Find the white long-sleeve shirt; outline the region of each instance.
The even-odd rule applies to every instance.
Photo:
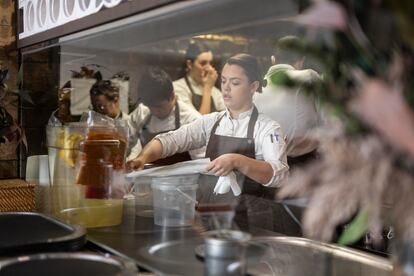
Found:
[[[286,137],[287,145],[287,155],[293,157],[302,155],[310,152],[317,147],[318,141],[313,139],[309,139],[308,135],[310,130],[314,129],[320,125],[321,119],[316,107],[315,100],[311,97],[307,97],[304,93],[303,88],[300,87],[293,90],[289,88],[273,84],[268,78],[273,72],[282,71],[286,72],[290,78],[295,80],[300,83],[307,83],[316,82],[320,80],[319,74],[311,69],[303,70],[295,70],[292,66],[285,64],[279,64],[271,67],[265,78],[268,80],[268,86],[263,89],[263,93],[255,93],[253,100],[259,111],[280,123]]]
[[[133,142],[131,151],[127,159],[130,160],[138,156],[142,149],[141,143],[139,139],[139,134],[142,130],[145,123],[148,131],[154,133],[164,132],[170,130],[175,129],[175,106],[167,117],[163,119],[160,119],[155,116],[151,116],[150,120],[147,122],[148,118],[150,115],[150,111],[148,107],[142,104],[140,104],[129,116],[128,125],[130,133],[130,138]],[[178,100],[180,123],[182,125],[184,125],[194,121],[201,117],[199,113],[186,104]],[[194,159],[199,158],[204,156],[205,149],[198,149],[190,152],[191,157]]]
[[[238,119],[233,119],[228,111],[216,112],[205,115],[199,119],[174,131],[158,135],[155,138],[161,142],[163,150],[162,159],[177,152],[184,152],[188,150],[206,146],[210,138],[212,128],[217,120],[224,114],[223,118],[220,122],[216,130],[216,135],[246,138],[248,126],[253,109],[240,114]],[[286,149],[286,145],[279,124],[260,112],[254,128],[253,136],[255,145],[255,159],[262,160],[270,164],[273,169],[273,175],[270,181],[263,185],[267,186],[276,187],[280,182],[289,168],[287,164]]]
[[[174,90],[179,99],[190,106],[197,111],[192,102],[192,93],[185,80],[185,78],[181,78],[173,82]],[[219,111],[225,110],[225,106],[223,98],[221,92],[215,87],[213,87],[211,95],[215,108]],[[195,94],[202,96],[203,94],[203,87],[195,82],[191,77],[187,77],[192,87]]]

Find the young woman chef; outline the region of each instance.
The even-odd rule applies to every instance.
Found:
[[[175,92],[180,100],[189,105],[199,112],[201,114],[206,114],[217,111],[223,111],[225,107],[222,96],[219,90],[214,86],[217,79],[217,73],[212,64],[213,60],[213,53],[206,45],[200,42],[195,42],[190,44],[186,52],[185,59],[185,71],[183,77],[173,82]]]
[[[206,168],[210,174],[214,174],[216,178],[200,182],[200,203],[234,203],[233,196],[239,203],[235,210],[248,215],[241,216],[248,219],[249,224],[259,224],[266,228],[272,228],[271,208],[269,202],[262,199],[272,199],[274,195],[274,189],[288,170],[285,149],[285,142],[279,124],[259,112],[252,102],[253,94],[260,89],[262,78],[257,60],[248,54],[238,54],[227,60],[222,70],[221,79],[221,90],[226,107],[225,111],[208,114],[197,120],[174,131],[156,136],[143,150],[139,156],[126,165],[131,169],[138,170],[143,169],[145,164],[168,156],[207,145],[206,156],[212,160]],[[223,195],[212,195],[218,176],[228,176],[232,171],[236,171],[245,177],[242,189],[242,196],[235,197],[230,193]]]

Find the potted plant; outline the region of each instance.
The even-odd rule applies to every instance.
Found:
[[[330,126],[323,132],[319,132],[321,143],[321,160],[295,172],[281,191],[280,197],[307,196],[310,201],[303,220],[304,232],[308,237],[326,241],[332,240],[337,226],[350,220],[357,214],[350,228],[339,241],[344,244],[353,242],[368,230],[374,238],[380,239],[383,224],[394,225],[397,240],[394,253],[397,261],[395,267],[395,275],[408,275],[413,266],[414,230],[414,205],[410,203],[414,197],[414,81],[414,42],[413,25],[414,1],[365,0],[361,1],[342,0],[332,1],[315,1],[300,15],[286,19],[311,29],[313,39],[292,40],[286,39],[279,42],[277,47],[282,47],[314,57],[324,66],[324,81],[316,86],[308,87],[307,91],[318,96],[327,108],[339,117],[341,123]],[[282,80],[289,86],[295,85],[286,75]],[[314,32],[314,28],[322,29],[322,32]]]

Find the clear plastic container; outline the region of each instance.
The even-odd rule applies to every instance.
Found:
[[[78,124],[74,124],[70,126],[48,126],[46,130],[47,137],[50,183],[50,192],[49,190],[51,213],[59,218],[60,210],[78,207],[83,196],[84,192],[84,187],[80,185],[75,185],[77,173],[78,173],[78,166],[76,166],[79,154],[79,146],[81,141],[85,139],[85,134],[86,130],[85,125]]]
[[[133,179],[134,186],[133,189],[133,194],[135,198],[135,205],[136,209],[135,212],[137,216],[149,217],[153,217],[153,195],[151,187],[152,177],[148,176],[140,176]]]
[[[163,177],[153,177],[151,186],[153,191],[154,223],[161,226],[188,226],[192,224],[194,220],[196,199],[196,192],[198,185],[198,174],[194,174],[190,175],[182,175]]]
[[[86,127],[79,124],[80,125],[66,126],[47,126],[46,130],[48,150],[49,164],[50,184],[53,186],[63,186],[75,183],[76,173],[76,162],[78,158],[80,142],[85,139],[85,135]]]

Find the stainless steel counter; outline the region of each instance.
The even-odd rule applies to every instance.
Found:
[[[195,257],[195,245],[202,244],[203,240],[201,236],[202,231],[197,225],[185,227],[163,227],[155,225],[152,217],[148,217],[136,215],[136,210],[134,201],[126,201],[123,220],[121,225],[111,227],[93,228],[88,229],[88,239],[103,249],[113,254],[133,259],[138,266],[150,271],[160,274],[191,275],[203,275],[203,262]],[[172,242],[183,245],[176,247],[173,256],[163,256],[163,258],[149,253],[149,249],[153,246],[161,244],[165,244]],[[251,232],[256,235],[274,236],[279,234],[268,231],[257,229],[251,227]]]
[[[120,226],[88,229],[88,239],[110,253],[132,259],[140,267],[160,275],[204,275],[204,264],[202,259],[196,256],[195,252],[197,247],[203,243],[201,229],[196,225],[188,227],[162,227],[154,225],[152,217],[136,216],[134,202],[129,201],[125,206],[123,222]],[[248,259],[248,274],[253,275],[363,275],[390,275],[392,267],[387,259],[371,255],[354,250],[333,245],[314,242],[306,239],[282,237],[276,233],[255,228],[250,225],[249,230],[256,238],[256,244],[250,249],[252,258]],[[311,270],[318,271],[319,274],[312,274]],[[262,238],[256,236],[267,236]]]

